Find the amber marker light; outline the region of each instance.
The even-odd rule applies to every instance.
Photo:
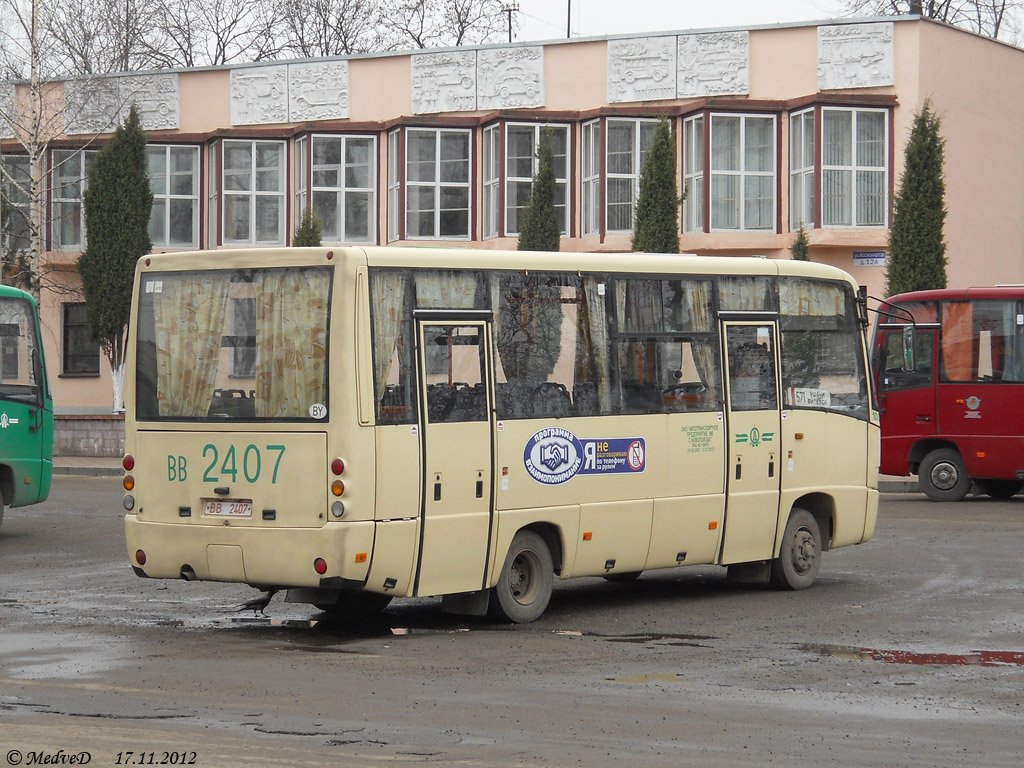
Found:
[[[134,486],[134,478],[130,475],[125,475],[122,484],[125,490],[129,491],[133,490]]]
[[[344,484],[339,480],[335,480],[332,484],[331,488],[333,495],[340,497],[344,491]]]
[[[367,553],[357,553],[355,556],[355,563],[365,563],[367,560]]]
[[[316,558],[314,561],[314,569],[318,574],[322,575],[326,573],[328,568],[326,561],[322,558]]]
[[[716,521],[712,521],[710,522],[709,523],[709,530],[717,530],[718,526],[718,522]]]
[[[582,537],[584,541],[591,541],[593,537],[593,536],[592,532],[584,532]]]

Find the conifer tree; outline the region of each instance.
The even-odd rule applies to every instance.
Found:
[[[668,120],[662,117],[643,165],[636,208],[632,250],[656,253],[679,253],[679,224],[678,220],[680,199],[676,178],[676,152]]]
[[[533,180],[530,201],[520,220],[518,250],[531,251],[558,251],[560,247],[561,228],[555,206],[556,185],[554,167],[554,139],[553,132],[547,129],[542,132],[538,148],[538,168]]]
[[[315,213],[310,212],[304,214],[297,227],[291,244],[296,247],[317,247],[321,245],[322,229],[321,222]]]
[[[87,188],[84,194],[85,218],[87,245],[77,262],[85,296],[88,332],[100,345],[111,367],[113,383],[113,409],[121,411],[124,355],[136,261],[152,249],[149,226],[153,197],[148,176],[145,149],[146,141],[137,109],[133,106],[123,125],[118,127],[108,145],[97,154],[89,171]]]
[[[891,295],[917,290],[943,288],[947,285],[946,266],[947,262],[943,228],[947,212],[944,203],[944,141],[940,134],[940,120],[927,100],[916,116],[906,148],[904,170],[894,204],[893,220],[890,231],[886,294]]]
[[[794,242],[791,247],[791,253],[794,260],[809,261],[809,240],[805,229],[801,224]]]

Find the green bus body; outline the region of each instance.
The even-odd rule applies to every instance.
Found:
[[[17,507],[44,501],[49,493],[52,477],[53,422],[53,405],[46,375],[36,303],[29,294],[9,286],[0,286],[0,524],[6,507]]]

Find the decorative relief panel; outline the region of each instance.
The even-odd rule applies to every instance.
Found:
[[[857,88],[894,85],[894,25],[890,22],[828,26],[818,27],[818,86],[820,90]]]
[[[349,118],[349,62],[345,60],[341,61],[288,64],[289,103],[289,121],[293,122],[311,120]]]
[[[607,92],[609,102],[614,103],[676,98],[676,37],[655,37],[612,40],[608,42],[608,69]]]
[[[677,94],[680,98],[722,95],[745,95],[749,93],[749,31],[738,31],[678,36],[677,77]]]
[[[173,73],[166,74],[134,75],[117,78],[122,110],[117,122],[122,123],[133,102],[138,106],[142,128],[146,130],[177,129],[179,125],[179,104],[178,75]]]
[[[477,77],[477,103],[479,109],[490,109],[540,107],[545,104],[544,83],[544,50],[542,46],[507,48],[478,50]]]
[[[64,81],[64,110],[65,134],[91,134],[111,132],[116,129],[119,121],[121,103],[117,78],[96,78]]]
[[[275,123],[288,123],[288,65],[269,66],[243,67],[232,69],[230,75],[231,125]]]
[[[425,114],[443,112],[472,111],[476,109],[476,74],[477,56],[475,50],[411,55],[411,76],[412,110],[413,114]]]

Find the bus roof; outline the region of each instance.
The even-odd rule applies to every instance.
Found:
[[[471,269],[485,268],[548,271],[576,271],[622,273],[666,273],[724,275],[787,275],[854,282],[850,275],[837,267],[804,261],[767,259],[754,257],[702,256],[691,254],[654,254],[631,252],[606,253],[570,252],[537,252],[424,247],[339,247],[332,248],[280,248],[202,251],[156,254],[140,259],[140,267],[157,270],[242,268],[273,265],[322,264],[326,253],[332,253],[332,259],[353,260],[375,267]]]
[[[1024,285],[1006,285],[1004,286],[979,287],[948,289],[937,289],[903,293],[886,298],[884,302],[888,304],[933,301],[961,301],[985,299],[1024,299]]]
[[[34,298],[28,293],[12,286],[0,285],[0,296],[5,297],[25,299],[35,303]]]

